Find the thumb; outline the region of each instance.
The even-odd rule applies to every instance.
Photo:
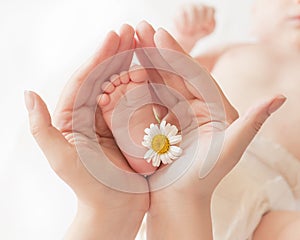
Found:
[[[51,117],[48,110],[46,105],[39,95],[33,92],[29,91],[25,91],[24,94],[25,104],[29,115],[30,129],[33,136],[49,162],[52,167],[56,172],[62,168],[66,155],[64,155],[70,153],[74,152],[72,147],[69,143],[64,137],[59,130],[52,126],[51,121]]]
[[[264,101],[253,107],[248,110],[246,114],[235,121],[226,131],[226,148],[224,145],[224,154],[228,154],[233,161],[234,166],[237,163],[252,140],[258,132],[264,123],[270,116],[274,112],[278,110],[283,104],[287,99],[282,95],[277,95],[266,101]]]
[[[206,177],[210,172],[215,170],[214,178],[219,181],[221,179],[232,170],[234,166],[238,163],[247,147],[258,132],[263,124],[268,118],[271,114],[280,108],[286,100],[285,96],[279,95],[260,103],[256,106],[252,107],[244,116],[239,118],[229,126],[226,130],[225,135],[225,139],[220,141],[223,141],[223,145],[221,155],[212,162],[208,161],[203,165],[199,175],[200,179]],[[219,167],[214,168],[215,164]]]

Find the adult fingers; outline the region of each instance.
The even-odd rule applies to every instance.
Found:
[[[114,74],[118,74],[123,71],[128,71],[132,61],[134,50],[135,45],[134,36],[134,30],[129,24],[124,24],[121,28],[119,34],[119,44],[118,48],[116,52],[112,52],[112,55],[106,60],[102,61],[98,63],[99,65],[95,67],[89,75],[87,83],[82,86],[83,90],[80,91],[80,96],[78,96],[86,101],[80,101],[76,103],[77,108],[82,105],[95,106],[97,97],[101,93],[101,86],[103,83],[105,81]]]
[[[274,112],[280,108],[287,99],[282,95],[277,95],[265,101],[263,101],[257,105],[249,109],[247,113],[243,116],[238,119],[233,123],[229,126],[225,133],[224,143],[223,148],[221,154],[217,163],[218,167],[216,167],[217,171],[213,174],[216,179],[220,179],[226,175],[239,161],[244,152],[252,140],[258,132],[264,123],[270,116]],[[210,166],[202,166],[200,173],[200,177],[205,177],[215,165],[210,163]],[[221,175],[217,178],[216,175]]]
[[[160,55],[159,52],[155,47],[154,39],[155,29],[146,21],[143,21],[138,24],[136,28],[137,40],[137,45],[136,54],[139,60],[142,65],[146,70],[150,79],[151,87],[152,91],[151,92],[153,100],[158,103],[160,102],[171,110],[178,101],[178,99],[169,91],[162,87],[164,84],[164,80],[161,74],[163,72],[159,69],[170,69],[164,60]],[[161,120],[166,114],[166,111],[156,107],[156,112]]]
[[[90,60],[79,68],[74,74],[68,83],[65,87],[58,102],[56,112],[72,110],[76,96],[83,82],[87,77],[92,70],[100,63],[112,56],[116,54],[119,47],[120,38],[115,32],[111,31],[107,35],[101,46]]]
[[[280,108],[287,99],[282,95],[277,95],[267,100],[262,102],[255,106],[249,109],[246,114],[234,122],[227,130],[226,135],[227,147],[230,155],[232,156],[236,154],[235,158],[239,158],[255,136],[258,132],[264,123],[270,116],[274,112]]]
[[[76,154],[71,144],[64,137],[59,130],[52,126],[51,121],[51,117],[48,110],[46,105],[42,99],[35,92],[25,91],[24,95],[26,107],[28,111],[31,132],[36,141],[51,165],[55,172],[60,173],[68,169],[73,161]]]
[[[138,47],[155,47],[155,44],[153,38],[155,31],[153,27],[147,22],[145,21],[141,21],[136,27],[136,31],[138,43]]]
[[[108,33],[101,47],[91,59],[78,70],[65,87],[61,95],[61,97],[57,105],[54,117],[55,123],[56,126],[65,131],[72,131],[70,124],[65,124],[70,121],[75,110],[77,111],[77,115],[80,115],[82,106],[90,107],[93,110],[97,103],[97,97],[101,92],[100,86],[107,78],[115,73],[118,73],[129,68],[133,54],[133,49],[135,45],[134,36],[134,29],[125,23],[121,28],[120,32],[120,36],[114,32]]]
[[[154,36],[155,43],[159,50],[161,55],[174,71],[188,81],[184,81],[188,90],[195,96],[200,99],[204,99],[207,103],[218,103],[222,102],[222,104],[219,104],[219,108],[225,108],[226,121],[230,123],[238,117],[238,113],[230,103],[224,94],[219,86],[210,74],[203,68],[193,59],[188,55],[171,35],[167,31],[163,29],[159,29]],[[222,115],[222,121],[224,118]],[[216,112],[220,112],[219,110]]]
[[[130,67],[134,51],[133,50],[135,47],[135,41],[134,39],[135,31],[132,26],[131,26],[127,24],[123,24],[120,30],[120,42],[118,50],[118,53],[125,52],[123,51],[128,51],[128,54],[125,54],[120,57],[122,58],[120,62],[121,63],[120,72],[126,70]]]
[[[148,73],[149,75],[152,83],[163,84],[164,82],[162,77],[159,72],[157,68],[158,64],[161,69],[167,69],[168,65],[165,62],[161,57],[158,50],[155,47],[154,39],[154,35],[156,31],[154,29],[148,22],[144,21],[143,21],[138,24],[136,28],[137,40],[137,45],[138,49],[136,49],[136,53],[138,58],[140,62],[146,70],[150,68],[154,68]]]

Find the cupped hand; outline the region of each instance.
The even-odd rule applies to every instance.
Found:
[[[123,25],[119,35],[114,32],[108,33],[101,47],[88,63],[78,70],[66,86],[57,105],[53,119],[56,127],[52,125],[51,117],[45,103],[37,94],[30,92],[25,92],[25,100],[29,115],[31,131],[38,144],[44,153],[54,171],[73,189],[77,196],[79,208],[104,215],[109,212],[121,217],[122,213],[137,215],[140,222],[149,205],[148,185],[144,177],[134,174],[118,147],[110,131],[104,121],[101,112],[97,107],[97,97],[100,93],[101,80],[114,74],[129,69],[132,60],[133,50],[135,48],[134,29],[128,25]],[[89,159],[83,159],[92,156],[96,156],[96,165],[99,169],[88,169]],[[118,181],[123,183],[125,177],[125,184],[134,185],[137,191],[126,191],[123,186],[118,187]],[[106,163],[108,158],[113,164]],[[102,183],[101,174],[105,175]],[[110,174],[110,169],[116,170]],[[109,186],[111,180],[114,186]],[[113,56],[123,53],[117,57]],[[101,161],[106,164],[104,167]],[[96,176],[98,171],[100,176]]]
[[[161,67],[167,64],[173,71],[157,73],[154,78],[181,94],[189,104],[192,111],[191,117],[187,116],[190,112],[182,110],[185,114],[177,114],[175,121],[171,113],[166,115],[166,120],[172,123],[180,122],[180,118],[190,118],[190,124],[196,119],[197,125],[190,128],[188,123],[184,126],[178,126],[185,135],[182,139],[189,143],[183,146],[183,156],[167,167],[160,169],[148,179],[151,193],[151,204],[148,216],[149,235],[150,239],[164,239],[168,238],[177,239],[184,237],[191,239],[212,239],[210,212],[210,202],[213,191],[225,175],[229,173],[239,161],[247,147],[267,118],[283,104],[286,100],[284,96],[278,95],[262,101],[253,107],[242,117],[238,117],[237,112],[231,105],[210,74],[206,71],[184,51],[168,32],[162,29],[155,31],[147,22],[143,22],[137,26],[138,43],[140,47],[148,48],[156,47],[159,54],[147,54],[147,49],[144,50],[145,54],[140,56],[141,61],[148,65],[151,61],[153,66]],[[157,94],[162,102],[170,102],[170,98],[177,97],[173,94],[162,94]],[[175,99],[173,109],[181,100]],[[176,229],[173,231],[162,231],[162,228],[167,229]],[[202,221],[207,218],[207,222]],[[199,224],[204,226],[199,228]],[[207,206],[202,208],[203,204]]]

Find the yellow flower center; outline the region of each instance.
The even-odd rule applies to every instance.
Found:
[[[152,149],[159,154],[163,154],[167,152],[169,150],[170,146],[170,144],[168,138],[164,135],[161,134],[154,136],[151,143]]]

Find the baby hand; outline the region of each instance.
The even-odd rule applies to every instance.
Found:
[[[213,7],[207,6],[203,4],[189,4],[191,5],[186,5],[181,8],[178,12],[174,20],[176,35],[179,41],[184,49],[189,52],[197,41],[202,38],[210,34],[214,31],[216,23],[214,13],[215,15],[215,10]]]

